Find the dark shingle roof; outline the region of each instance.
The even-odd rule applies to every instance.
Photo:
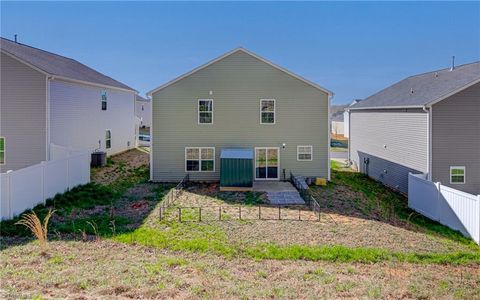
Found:
[[[417,75],[406,78],[350,107],[351,109],[372,108],[407,107],[426,105],[476,81],[480,80],[480,61],[455,67],[451,72],[450,68]]]
[[[51,75],[64,77],[70,79],[77,80],[104,85],[114,87],[135,91],[134,89],[105,75],[100,73],[89,67],[73,59],[62,56],[46,51],[26,45],[14,42],[4,38],[1,38],[0,43],[1,50],[6,52],[31,65]]]

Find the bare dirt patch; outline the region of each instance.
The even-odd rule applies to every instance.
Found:
[[[123,175],[127,174],[133,170],[142,167],[147,167],[149,164],[149,154],[143,151],[137,149],[133,149],[122,153],[109,157],[109,163],[106,167],[92,169],[91,181],[97,183],[107,185],[112,183],[119,179]]]

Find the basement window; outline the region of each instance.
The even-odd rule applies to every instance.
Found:
[[[297,146],[297,160],[300,161],[312,161],[313,159],[313,147],[310,145],[300,145],[302,146]]]
[[[198,102],[198,123],[201,124],[213,124],[213,100],[211,99],[199,99]]]
[[[5,139],[4,137],[0,137],[0,165],[6,164],[5,163]]]
[[[451,166],[450,169],[450,183],[453,184],[465,184],[466,176],[465,170],[465,166]]]
[[[103,110],[107,110],[107,91],[105,90],[103,90],[101,94],[101,109]]]
[[[106,130],[106,137],[105,141],[106,149],[110,149],[111,147],[111,130]]]
[[[261,99],[260,102],[260,123],[263,124],[275,124],[275,100],[273,99]]]
[[[186,147],[185,150],[185,170],[188,172],[214,172],[215,168],[215,147]]]

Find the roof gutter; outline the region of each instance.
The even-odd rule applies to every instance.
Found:
[[[357,107],[351,107],[347,109],[349,110],[365,110],[384,109],[399,109],[414,108],[418,108],[423,109],[424,105],[409,105],[405,106],[386,106],[368,107],[361,107],[355,108]]]
[[[138,94],[138,91],[133,89],[126,89],[102,84],[94,83],[86,81],[74,79],[66,77],[54,75],[51,75],[53,80],[59,80],[76,83],[88,85],[97,87],[113,89],[122,91],[127,92]]]

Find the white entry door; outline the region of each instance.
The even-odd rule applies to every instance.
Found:
[[[279,180],[279,164],[280,160],[278,147],[255,147],[255,180]]]

